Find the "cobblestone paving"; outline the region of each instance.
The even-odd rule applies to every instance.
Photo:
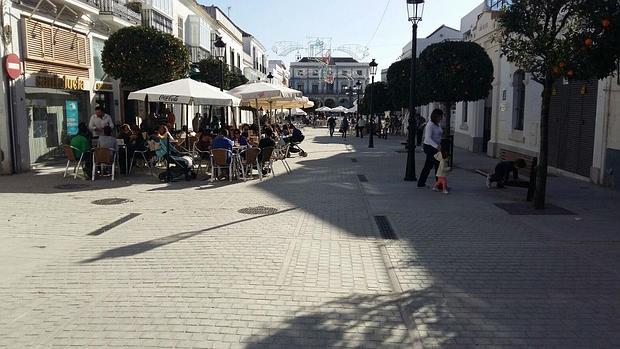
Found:
[[[549,189],[555,204],[576,212],[577,216],[512,217],[492,204],[499,202],[514,202],[522,199],[519,191],[486,191],[480,177],[461,166],[450,175],[451,195],[416,189],[401,180],[405,154],[396,153],[401,139],[377,140],[372,151],[359,139],[328,138],[326,130],[307,130],[306,148],[310,157],[290,159],[294,172],[289,176],[278,163],[275,178],[238,183],[179,182],[165,185],[146,175],[110,181],[82,182],[87,188],[58,189],[54,186],[75,182],[57,175],[54,168],[41,168],[37,173],[0,178],[0,289],[0,348],[524,348],[620,348],[620,276],[614,256],[620,256],[620,239],[610,226],[618,223],[619,195],[586,186],[589,198],[564,189],[561,178],[552,180]],[[372,215],[386,215],[400,239],[390,241],[379,239]],[[92,201],[106,198],[128,198],[131,202],[113,206],[96,206]],[[241,210],[261,206],[278,209],[274,214],[244,214]],[[139,215],[108,231],[99,229],[131,213]],[[368,182],[359,183],[358,174],[366,175]],[[571,193],[559,200],[561,191]]]
[[[0,235],[5,243],[0,258],[2,281],[0,285],[0,348],[98,347],[115,348],[297,348],[359,347],[396,348],[411,346],[410,336],[401,316],[367,211],[355,174],[348,163],[333,161],[331,157],[347,150],[344,145],[313,143],[310,136],[306,149],[312,154],[307,158],[290,160],[295,174],[284,175],[283,167],[276,165],[277,177],[260,182],[235,183],[181,182],[163,186],[146,175],[111,183],[102,179],[76,191],[55,189],[54,185],[73,182],[48,173],[1,178],[0,219],[9,223],[0,227]],[[95,236],[87,235],[129,213],[140,214],[119,226]],[[270,215],[247,215],[238,210],[258,206],[273,207],[279,211]],[[114,206],[96,206],[90,202],[103,198],[129,198],[132,202]]]

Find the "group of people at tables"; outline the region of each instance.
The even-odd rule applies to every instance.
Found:
[[[84,173],[89,179],[92,174],[93,165],[92,152],[94,148],[107,148],[116,153],[121,173],[127,173],[130,160],[133,160],[134,151],[144,151],[148,161],[161,156],[151,145],[163,141],[167,142],[179,150],[198,155],[204,160],[209,160],[209,152],[215,149],[225,149],[231,151],[241,148],[256,147],[261,149],[303,141],[304,137],[300,129],[292,124],[275,124],[264,126],[259,134],[257,124],[243,124],[236,128],[227,126],[211,129],[217,124],[200,125],[198,132],[188,131],[186,126],[179,131],[171,131],[170,117],[155,123],[149,118],[139,126],[126,124],[116,128],[110,116],[104,113],[101,108],[97,107],[95,113],[91,118],[89,124],[82,123],[78,124],[78,133],[72,137],[70,144],[73,148],[74,156],[78,159],[82,156]],[[125,147],[124,151],[119,151],[119,147]],[[190,140],[188,145],[185,140]]]

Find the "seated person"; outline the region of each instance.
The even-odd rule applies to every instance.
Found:
[[[526,163],[524,159],[520,158],[514,161],[503,161],[497,164],[495,168],[495,172],[487,176],[486,183],[487,187],[491,189],[492,183],[497,182],[497,188],[503,188],[505,183],[509,181],[510,177],[510,173],[513,173],[514,180],[518,180],[518,168],[526,168]]]
[[[262,152],[262,151],[267,148],[271,148],[275,147],[276,143],[274,139],[275,135],[273,133],[272,128],[268,127],[264,129],[264,137],[260,139],[258,146],[261,150],[261,167],[263,167],[264,163],[268,162],[270,160],[265,158],[264,158],[262,154],[266,154]],[[269,172],[263,168],[262,171],[263,175],[265,175]]]
[[[82,164],[84,173],[87,177],[91,177],[92,161],[92,157],[90,152],[91,148],[91,142],[89,139],[89,132],[88,128],[84,122],[80,122],[78,126],[78,133],[71,138],[70,145],[74,148],[73,150],[74,156],[78,161],[83,154],[82,160]]]
[[[305,138],[303,134],[300,129],[291,124],[291,126],[290,126],[292,130],[291,136],[287,137],[286,137],[285,141],[288,143],[298,143],[302,142]]]
[[[237,143],[241,146],[247,146],[249,145],[247,137],[247,133],[245,137],[238,128],[233,131],[233,141]]]
[[[212,136],[211,131],[207,131],[202,133],[201,133],[198,140],[195,144],[196,149],[202,152],[209,151],[211,150],[212,142]],[[209,154],[207,153],[201,153],[201,158],[204,159],[209,159]]]
[[[219,130],[219,135],[212,140],[212,149],[226,149],[232,152],[234,144],[232,140],[228,138],[229,136],[228,130],[224,128],[223,128]],[[229,154],[227,161],[230,163],[231,159]]]
[[[175,140],[173,136],[170,133],[167,126],[163,125],[160,125],[157,132],[160,138],[165,139],[163,138],[167,138],[171,141],[169,142],[174,142]]]
[[[111,149],[115,151],[118,151],[118,143],[116,138],[112,136],[112,128],[109,126],[105,126],[104,129],[104,135],[99,137],[98,142],[98,147],[101,148],[106,148]]]

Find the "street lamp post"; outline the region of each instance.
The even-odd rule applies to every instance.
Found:
[[[417,33],[418,25],[422,18],[425,0],[406,0],[409,21],[412,22],[412,39],[410,85],[410,95],[408,127],[408,139],[407,144],[408,148],[406,170],[405,181],[417,181],[415,167],[415,138],[417,127],[417,122],[415,106],[416,106],[416,71],[417,49]]]
[[[373,88],[374,80],[378,65],[374,58],[369,64],[371,78],[370,97],[369,109],[370,119],[370,127],[369,148],[374,148],[374,124],[373,101]]]
[[[223,42],[221,37],[217,37],[217,39],[214,44],[214,53],[216,57],[220,62],[220,91],[224,91],[224,63],[226,52],[226,44]],[[222,118],[226,119],[225,118],[225,110],[222,106]],[[224,124],[227,124],[227,120],[224,120]]]

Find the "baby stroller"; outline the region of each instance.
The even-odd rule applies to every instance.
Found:
[[[308,154],[300,147],[300,145],[306,137],[303,135],[296,137],[295,136],[291,136],[285,139],[285,143],[289,143],[289,147],[288,152],[289,152],[288,157],[290,157],[290,153],[297,153],[302,157],[307,157]]]
[[[167,166],[166,170],[158,175],[161,182],[171,182],[177,179],[183,178],[188,181],[196,178],[197,176],[193,169],[193,162],[192,158],[179,152],[170,144],[168,139],[163,139],[158,142],[159,146],[156,150],[156,155],[158,159],[166,160]]]

